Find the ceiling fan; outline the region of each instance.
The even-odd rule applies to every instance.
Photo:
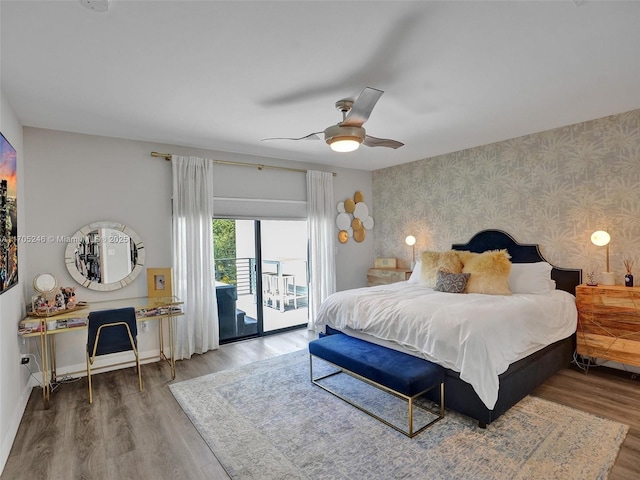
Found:
[[[348,152],[356,150],[361,144],[371,147],[386,147],[396,149],[403,146],[401,142],[394,140],[378,138],[367,135],[365,130],[362,126],[368,119],[375,105],[384,92],[375,88],[365,87],[356,100],[350,99],[344,99],[337,101],[335,105],[337,110],[342,112],[343,120],[336,125],[330,126],[323,131],[317,132],[298,138],[289,138],[285,137],[269,138],[262,140],[320,140],[319,134],[324,134],[325,142],[336,152]]]

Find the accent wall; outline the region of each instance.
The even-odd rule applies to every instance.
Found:
[[[617,285],[624,283],[624,259],[635,260],[636,279],[640,270],[640,109],[624,113],[379,170],[373,172],[373,205],[376,216],[375,256],[398,257],[406,267],[411,261],[411,249],[403,241],[408,234],[416,237],[416,258],[424,250],[448,250],[452,243],[464,243],[480,230],[494,228],[506,231],[521,243],[537,243],[546,259],[555,265],[599,273],[605,271],[605,248],[593,245],[589,238],[595,230],[604,229],[610,233],[610,270],[614,271]]]

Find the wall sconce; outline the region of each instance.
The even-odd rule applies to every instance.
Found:
[[[603,230],[599,230],[594,232],[591,236],[591,241],[594,245],[599,246],[606,246],[606,271],[601,273],[602,277],[601,284],[604,285],[615,285],[615,276],[614,272],[609,272],[609,246],[611,238],[609,233]]]
[[[410,235],[405,238],[405,242],[407,245],[412,247],[412,260],[411,269],[413,269],[415,265],[415,249],[416,239],[414,236]]]

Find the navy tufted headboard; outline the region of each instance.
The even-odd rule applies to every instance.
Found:
[[[499,230],[484,230],[474,235],[467,244],[453,244],[451,249],[458,250],[466,250],[477,253],[481,253],[488,250],[506,249],[511,256],[511,263],[531,263],[547,261],[542,255],[537,244],[521,244],[517,242],[506,232]],[[576,286],[582,283],[582,269],[570,269],[553,266],[551,273],[551,278],[556,281],[556,287],[575,295],[575,290]]]

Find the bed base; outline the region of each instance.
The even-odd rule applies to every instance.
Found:
[[[445,368],[445,384],[447,408],[477,420],[479,427],[484,428],[495,420],[560,370],[569,366],[571,362],[575,348],[575,334],[565,339],[557,342],[511,365],[508,370],[499,376],[499,388],[498,399],[493,409],[489,410],[477,395],[472,386],[459,378],[459,373]],[[430,400],[434,400],[429,392],[427,396]]]

